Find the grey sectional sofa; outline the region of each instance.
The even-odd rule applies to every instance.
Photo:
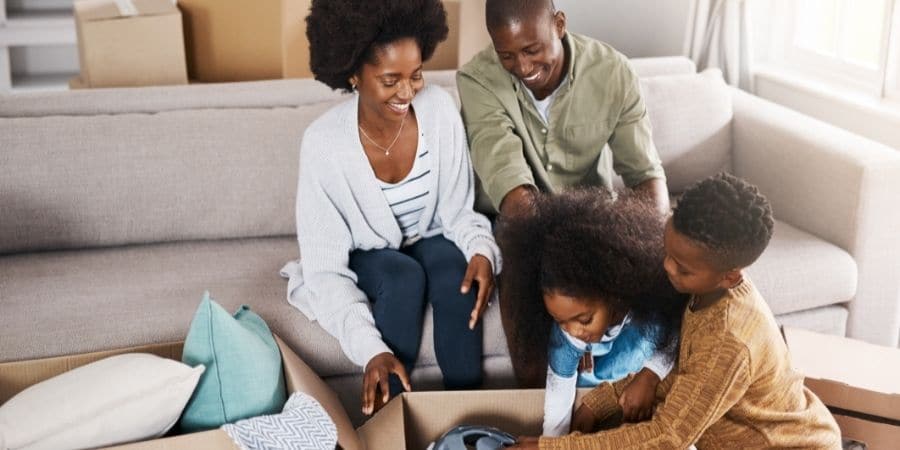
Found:
[[[283,263],[298,256],[294,230],[294,202],[300,142],[305,126],[342,97],[310,79],[173,87],[93,90],[0,97],[0,362],[183,339],[204,289],[231,311],[244,302],[258,312],[338,393],[358,423],[360,370],[343,356],[337,342],[285,301],[286,282],[277,273]],[[750,272],[780,322],[896,346],[900,327],[900,153],[891,149],[727,87],[715,73],[696,74],[686,58],[636,60],[657,142],[674,195],[697,179],[725,169],[756,182],[770,198],[779,219],[771,246]],[[485,368],[488,387],[513,387],[513,377],[496,306],[485,315]],[[414,379],[416,389],[439,388],[429,321]],[[427,80],[453,90],[453,72],[428,73]]]

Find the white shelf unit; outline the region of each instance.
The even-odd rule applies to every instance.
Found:
[[[67,89],[67,81],[78,72],[76,36],[74,20],[72,14],[72,0],[0,0],[0,93],[11,93],[53,89]]]

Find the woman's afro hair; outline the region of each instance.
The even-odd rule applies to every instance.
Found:
[[[313,0],[307,21],[307,35],[310,47],[310,66],[315,78],[333,89],[351,90],[349,78],[358,72],[363,63],[375,61],[377,48],[404,38],[414,38],[419,45],[423,62],[431,58],[437,45],[447,37],[448,31],[446,13],[441,0]]]

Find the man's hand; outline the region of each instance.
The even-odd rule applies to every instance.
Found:
[[[468,265],[460,290],[461,294],[467,294],[470,290],[474,280],[478,285],[475,305],[470,315],[469,328],[474,329],[488,304],[488,301],[493,290],[494,280],[492,266],[489,260],[484,255],[476,254],[471,259]]]
[[[381,400],[381,404],[387,403],[390,397],[389,386],[388,380],[391,373],[397,374],[406,391],[411,391],[409,379],[403,364],[391,353],[384,352],[377,355],[368,362],[365,369],[363,382],[362,403],[362,412],[366,415],[371,415],[375,410],[377,391],[379,387],[382,394]]]
[[[627,422],[638,422],[650,419],[653,413],[656,389],[660,381],[659,377],[651,370],[644,368],[634,376],[630,383],[626,386],[621,395],[618,402],[623,410],[623,419]]]
[[[502,216],[512,217],[516,217],[529,214],[533,211],[535,197],[537,193],[537,187],[530,185],[520,185],[507,193],[501,202],[500,207],[500,212]]]
[[[596,422],[596,418],[593,411],[588,407],[586,405],[582,404],[573,415],[570,427],[570,432],[592,433],[594,430]]]
[[[520,436],[514,445],[507,447],[503,447],[508,449],[529,450],[539,450],[539,437],[532,437]]]

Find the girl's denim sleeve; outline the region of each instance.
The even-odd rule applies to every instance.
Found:
[[[554,323],[550,338],[548,358],[549,368],[557,375],[568,378],[576,374],[579,361],[586,349],[579,348],[571,342],[559,325]]]

